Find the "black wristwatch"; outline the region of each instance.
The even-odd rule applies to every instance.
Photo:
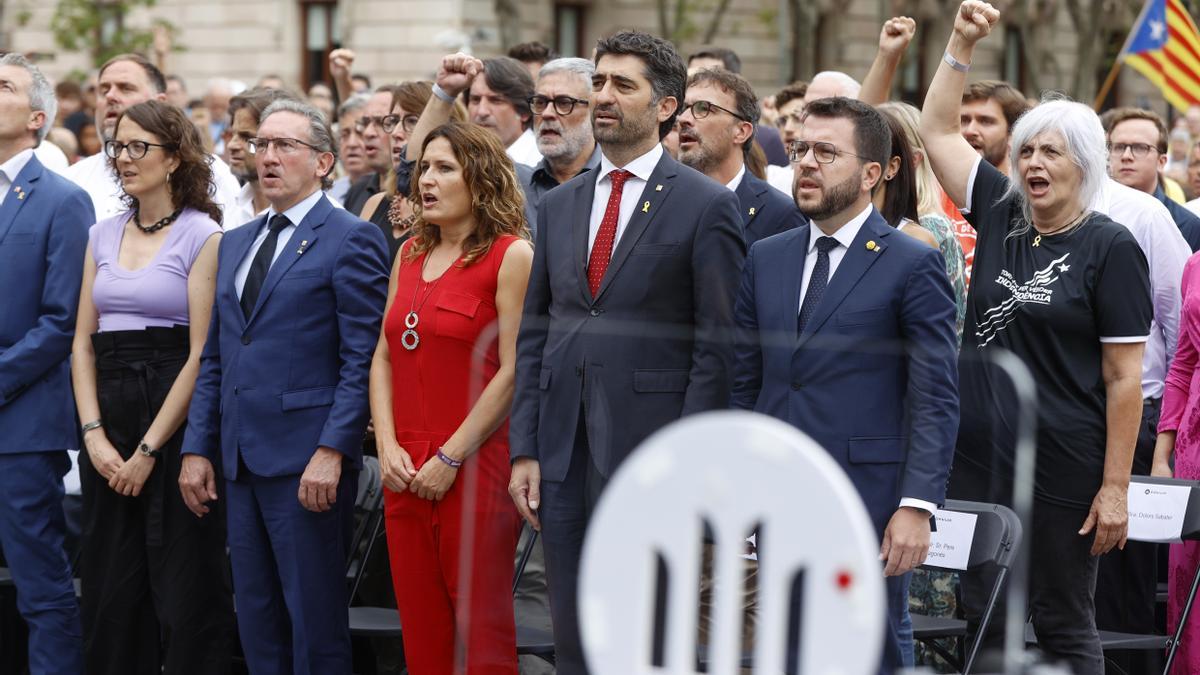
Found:
[[[139,442],[137,449],[143,456],[151,458],[156,458],[161,455],[161,451],[150,447],[144,440]]]

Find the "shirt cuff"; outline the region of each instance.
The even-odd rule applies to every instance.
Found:
[[[920,509],[926,511],[932,517],[938,509],[937,505],[931,502],[914,498],[902,498],[899,503],[899,507],[910,507]]]

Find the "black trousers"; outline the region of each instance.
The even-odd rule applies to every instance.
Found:
[[[1130,633],[1147,634],[1160,632],[1155,618],[1159,552],[1162,546],[1154,543],[1128,541],[1124,550],[1115,549],[1100,558],[1096,594],[1096,624],[1099,629]],[[1145,400],[1132,471],[1133,475],[1148,475],[1151,468],[1162,399]],[[1126,673],[1130,675],[1160,673],[1163,666],[1162,651],[1115,651],[1107,654],[1110,664],[1108,671],[1115,674]]]
[[[1023,545],[1030,546],[1029,607],[1039,647],[1050,661],[1063,663],[1078,675],[1098,675],[1103,672],[1103,658],[1095,622],[1095,593],[1098,558],[1089,555],[1094,535],[1081,536],[1077,534],[1087,517],[1088,508],[1063,506],[1036,499],[1031,525],[1023,534]],[[964,462],[956,462],[947,497],[954,499],[973,500],[1011,505],[1011,480],[997,480],[988,472]],[[961,574],[961,599],[970,634],[974,636],[999,568],[992,567]],[[1003,648],[1004,602],[1003,593],[983,642],[985,650]]]
[[[206,516],[198,519],[185,507],[178,485],[181,444],[184,430],[182,426],[165,446],[139,497],[125,497],[113,491],[90,463],[87,452],[80,454],[80,472],[84,503],[84,526],[81,565],[85,663],[88,675],[229,674],[236,633],[225,544],[225,519],[220,499]],[[162,405],[188,354],[188,329],[179,327],[102,333],[92,336],[96,352],[98,398],[106,436],[124,458],[129,458]]]

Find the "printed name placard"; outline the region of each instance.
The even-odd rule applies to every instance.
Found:
[[[932,532],[929,552],[925,564],[947,569],[963,570],[967,569],[978,515],[940,509],[935,515],[936,531]]]
[[[1181,535],[1191,487],[1184,485],[1166,485],[1131,482],[1128,489],[1128,538],[1132,540],[1152,542],[1181,542]]]

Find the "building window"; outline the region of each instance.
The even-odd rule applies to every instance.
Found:
[[[590,57],[590,53],[586,54],[581,53],[584,44],[585,6],[577,4],[556,3],[554,7],[555,48],[563,57]]]
[[[931,31],[918,31],[916,35],[916,44],[909,48],[904,59],[900,72],[899,99],[920,107],[925,97],[928,80],[924,75],[928,68],[926,58],[929,48]]]
[[[328,63],[328,54],[342,45],[340,13],[336,0],[301,0],[301,34],[303,38],[301,78],[305,91],[316,82],[332,83]]]
[[[1004,50],[1001,79],[1012,84],[1020,91],[1025,91],[1027,85],[1025,76],[1026,68],[1023,39],[1020,29],[1013,26],[1006,26],[1004,33]]]

